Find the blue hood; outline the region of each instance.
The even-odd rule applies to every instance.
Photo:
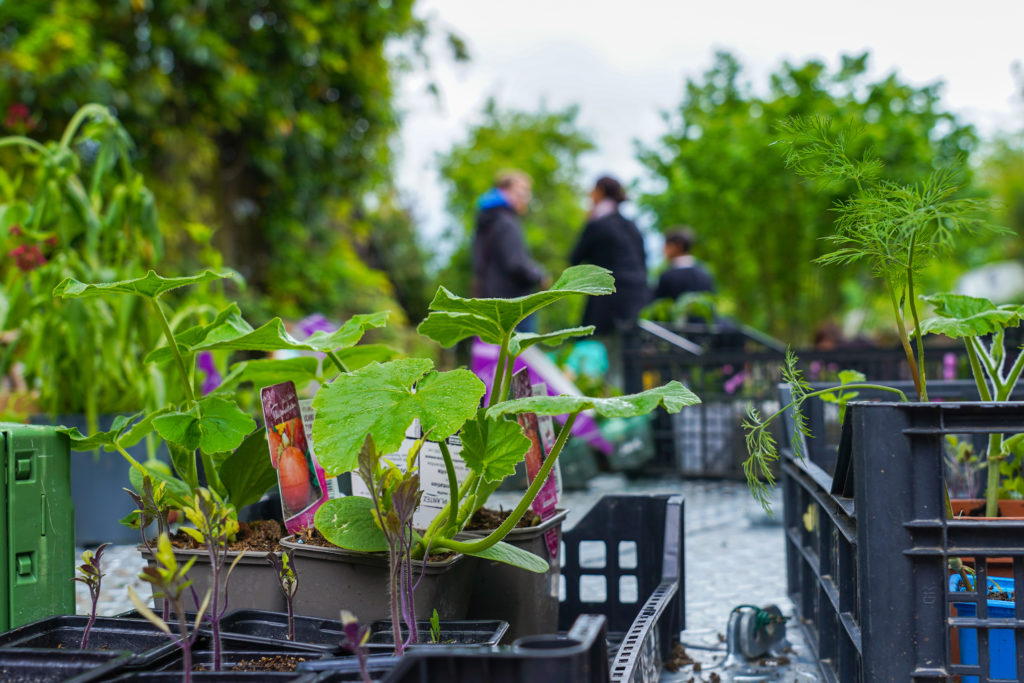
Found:
[[[510,207],[510,205],[502,193],[496,188],[492,188],[478,198],[477,205],[479,210],[485,210],[498,207]]]

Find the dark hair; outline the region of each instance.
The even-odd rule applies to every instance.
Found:
[[[666,244],[672,244],[677,246],[682,249],[685,253],[690,253],[696,240],[696,235],[693,229],[688,226],[681,226],[670,229],[666,234],[665,239]]]
[[[605,198],[612,200],[617,204],[626,200],[626,194],[618,180],[609,176],[602,176],[595,182],[595,188],[599,189]]]

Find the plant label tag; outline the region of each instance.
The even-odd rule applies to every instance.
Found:
[[[349,480],[352,473],[346,473],[333,477],[328,477],[325,472],[320,466],[315,451],[315,445],[312,437],[313,423],[315,416],[315,411],[313,407],[313,399],[300,399],[299,403],[303,425],[307,438],[310,454],[317,466],[318,474],[323,473],[327,497],[329,499],[344,497],[351,490]]]
[[[303,420],[294,382],[289,381],[260,389],[270,457],[277,472],[285,526],[290,533],[296,533],[312,525],[315,511],[327,498],[325,492],[327,488],[323,470],[315,459]]]
[[[531,484],[536,477],[548,453],[542,440],[540,422],[537,415],[533,413],[520,413],[516,417],[525,435],[531,440],[531,446],[525,456],[528,480]],[[532,510],[544,521],[555,515],[558,501],[558,489],[554,472],[551,472],[531,505]],[[534,395],[534,388],[531,384],[528,369],[524,368],[512,376],[512,399],[523,398]],[[553,558],[558,556],[557,531],[554,535],[554,543],[547,538],[552,534],[546,534],[545,539],[549,554]]]
[[[437,515],[443,511],[449,500],[449,489],[447,473],[440,447],[437,443],[427,440],[420,449],[418,464],[422,494],[420,504],[413,517],[413,527],[420,530],[426,529]],[[415,420],[406,432],[405,440],[397,453],[385,455],[384,458],[405,473],[408,452],[422,435],[419,421]],[[460,455],[462,447],[461,439],[456,434],[446,440],[455,468],[458,480],[463,482],[469,471]],[[369,497],[369,492],[361,478],[357,476],[352,476],[352,490],[354,495]]]

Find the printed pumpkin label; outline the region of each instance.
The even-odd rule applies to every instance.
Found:
[[[315,511],[328,498],[325,494],[327,488],[323,470],[316,461],[308,438],[298,397],[293,382],[286,382],[261,389],[261,397],[266,426],[269,455],[277,472],[282,504],[283,517],[288,531],[293,534],[312,525]]]

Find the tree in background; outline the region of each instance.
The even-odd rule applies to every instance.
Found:
[[[737,319],[792,342],[807,342],[816,325],[838,311],[866,303],[858,298],[871,287],[869,275],[820,267],[811,261],[832,248],[820,239],[833,232],[834,203],[852,188],[834,187],[831,194],[810,187],[784,166],[782,154],[773,148],[779,122],[789,117],[817,115],[864,126],[863,144],[870,144],[885,166],[886,177],[897,182],[914,182],[939,165],[953,166],[969,176],[966,157],[978,144],[973,129],[939,108],[939,84],[916,88],[903,84],[894,73],[876,82],[867,81],[868,54],[842,57],[839,69],[832,73],[820,62],[812,60],[800,65],[785,63],[771,78],[767,96],[759,96],[741,77],[742,66],[733,55],[720,51],[701,81],[689,80],[680,108],[666,115],[668,130],[654,147],[641,148],[638,156],[654,178],[654,189],[641,197],[641,205],[652,213],[661,231],[678,224],[690,224],[699,232],[698,256],[711,266],[722,294],[733,302]]]
[[[998,135],[984,150],[984,157],[979,170],[979,182],[997,199],[1000,210],[998,218],[1000,225],[1004,225],[1014,233],[1014,239],[1006,241],[1001,247],[999,256],[1006,258],[1020,258],[1024,236],[1024,133]]]
[[[450,263],[441,272],[440,281],[455,293],[469,296],[472,274],[471,252],[478,198],[493,185],[496,176],[501,170],[518,169],[529,174],[533,181],[533,200],[523,222],[528,247],[533,258],[553,276],[566,267],[569,254],[582,226],[585,213],[583,206],[584,191],[580,183],[579,156],[595,148],[591,139],[577,127],[578,108],[574,106],[561,111],[548,111],[543,105],[537,113],[502,108],[492,99],[485,104],[481,122],[470,129],[465,140],[440,158],[440,173],[447,187],[447,210],[458,223],[448,230],[446,237],[455,247]],[[541,325],[558,327],[579,324],[583,304],[575,302],[574,308],[553,306],[542,311]]]
[[[333,315],[388,306],[393,282],[379,267],[394,260],[380,253],[396,243],[408,251],[416,246],[410,221],[395,219],[391,144],[398,122],[392,101],[396,71],[413,63],[428,28],[412,14],[413,0],[342,2],[245,0],[199,3],[186,0],[52,0],[0,3],[0,113],[25,113],[19,120],[31,135],[46,136],[60,130],[80,105],[91,100],[112,107],[138,145],[138,163],[157,192],[165,231],[170,238],[181,232],[208,233],[228,264],[240,270],[256,290],[267,295],[273,312],[295,316],[315,309]],[[392,237],[382,244],[371,239],[380,208]],[[169,239],[170,259],[189,258],[189,253],[174,253],[175,240]],[[377,263],[367,263],[362,256],[374,252]]]

